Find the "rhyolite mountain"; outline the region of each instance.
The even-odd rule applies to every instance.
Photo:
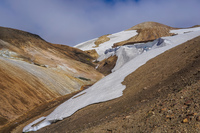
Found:
[[[22,116],[28,111],[35,108],[43,103],[65,95],[70,93],[75,92],[80,90],[82,86],[89,85],[93,84],[103,77],[103,75],[94,69],[93,58],[84,52],[78,49],[64,45],[54,44],[48,42],[43,39],[39,36],[34,34],[10,28],[0,27],[0,127],[7,123],[11,122],[20,116]]]

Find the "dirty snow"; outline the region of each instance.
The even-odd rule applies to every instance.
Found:
[[[38,123],[39,119],[33,122],[25,127],[24,126],[23,132],[36,131],[45,126],[49,125],[49,124],[67,117],[70,116],[78,110],[91,104],[102,102],[114,99],[119,97],[123,95],[123,91],[126,87],[123,85],[121,83],[127,75],[128,75],[133,72],[138,68],[143,65],[149,60],[170,49],[183,43],[200,35],[200,31],[196,31],[194,32],[190,32],[186,34],[182,34],[170,37],[162,37],[164,40],[161,44],[152,46],[152,49],[137,55],[137,56],[129,61],[119,69],[116,71],[105,77],[86,90],[85,90],[71,98],[56,108],[52,113],[45,117],[46,119],[44,120],[40,123],[35,126],[32,126],[37,123]]]

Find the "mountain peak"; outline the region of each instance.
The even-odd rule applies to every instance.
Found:
[[[162,24],[161,23],[148,21],[149,22],[144,22],[136,25],[132,27],[129,29],[127,30],[136,30],[145,29],[156,28],[160,28],[173,29],[172,27]]]
[[[137,30],[137,32],[138,34],[129,39],[128,40],[116,43],[115,43],[113,47],[114,47],[130,44],[139,43],[143,42],[152,41],[161,37],[175,35],[171,33],[170,34],[170,30],[175,29],[175,28],[159,23],[155,22],[148,21],[150,22],[144,22],[134,26],[127,30],[128,31],[133,30]]]

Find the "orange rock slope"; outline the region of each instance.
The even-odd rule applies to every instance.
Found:
[[[47,42],[38,36],[30,33],[18,30],[8,28],[0,27],[0,95],[0,127],[9,122],[17,118],[25,113],[30,110],[46,101],[48,101],[63,95],[65,95],[78,90],[84,85],[89,85],[94,83],[103,77],[103,75],[94,69],[93,58],[84,52],[78,49],[63,45],[53,44]]]

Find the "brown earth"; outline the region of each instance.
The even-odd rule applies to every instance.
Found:
[[[0,68],[0,97],[0,107],[1,105],[0,112],[0,117],[7,120],[6,124],[8,121],[15,119],[20,116],[24,114],[22,113],[26,111],[35,107],[43,102],[44,102],[56,97],[61,96],[60,94],[50,91],[45,85],[38,80],[38,78],[29,73],[25,73],[24,70],[14,66],[10,64],[5,61],[0,59],[1,63]],[[5,122],[0,125],[0,127],[5,124]]]
[[[195,25],[190,28],[200,27],[200,25]]]
[[[97,47],[101,44],[110,40],[110,38],[106,36],[110,35],[108,34],[109,35],[104,35],[98,38],[94,43],[96,46]]]
[[[15,29],[0,27],[0,39],[4,41],[10,43],[6,45],[0,44],[0,49],[5,48],[6,48],[17,53],[21,56],[26,59],[28,58],[28,60],[33,62],[36,60],[41,60],[34,57],[41,54],[44,54],[41,58],[47,58],[42,60],[50,60],[45,55],[44,51],[62,58],[69,58],[86,63],[90,65],[94,66],[91,61],[93,60],[93,58],[84,52],[76,48],[70,47],[66,45],[54,44],[48,42],[42,39],[40,36],[30,33]],[[51,61],[52,63],[52,58]],[[43,63],[45,62],[40,62]]]
[[[112,69],[115,67],[117,60],[117,56],[110,56],[110,57],[103,60],[97,63],[98,65],[97,70],[103,74],[106,75],[110,74]]]
[[[0,128],[7,124],[24,115],[29,111],[44,103],[52,100],[61,96],[80,90],[82,86],[89,85],[94,83],[103,77],[103,75],[93,68],[96,66],[93,63],[94,58],[82,51],[78,49],[63,45],[49,43],[44,40],[37,35],[22,31],[8,28],[0,27],[0,85],[0,124]]]
[[[41,128],[37,133],[46,133],[87,132],[160,132],[199,132],[199,117],[200,113],[199,102],[200,99],[198,95],[199,94],[200,80],[200,37],[198,37],[174,48],[165,52],[162,54],[152,59],[125,78],[123,83],[126,87],[122,97],[102,103],[90,105],[78,111],[70,117],[67,118],[62,121],[59,121],[47,127]]]
[[[99,56],[95,49],[91,49],[93,50],[87,50],[83,52],[85,52],[89,55],[95,59],[97,59]]]
[[[14,29],[0,27],[0,51],[8,51],[8,57],[14,59],[18,60],[22,60],[39,66],[51,68],[55,69],[59,68],[59,71],[65,71],[66,74],[76,76],[80,75],[84,76],[88,76],[86,78],[90,79],[94,79],[94,83],[98,80],[103,76],[94,69],[95,65],[93,62],[94,58],[89,55],[83,51],[80,50],[76,48],[70,47],[65,45],[53,44],[47,42],[41,38],[37,35],[30,33]],[[13,56],[14,55],[10,52],[13,52],[17,54]],[[94,74],[89,74],[92,73]]]
[[[40,117],[38,116],[45,116],[51,113],[57,106],[70,98],[79,92],[81,91],[77,91],[67,95],[59,97],[47,102],[44,102],[40,105],[36,107],[31,110],[30,110],[25,114],[23,116],[19,117],[15,120],[10,122],[5,125],[0,129],[0,133],[7,133],[12,131],[13,132],[22,132],[22,128],[32,120],[33,120]],[[2,121],[0,121],[0,122],[4,122]],[[16,128],[17,127],[19,128]]]
[[[174,29],[176,29],[169,26],[155,22],[145,22],[143,23],[142,23],[132,27],[129,29],[127,30],[137,30],[137,32],[138,34],[127,40],[120,42],[114,44],[113,47],[114,47],[130,44],[139,43],[143,42],[152,41],[161,37],[167,36],[171,36],[175,34],[169,33],[170,30]]]

